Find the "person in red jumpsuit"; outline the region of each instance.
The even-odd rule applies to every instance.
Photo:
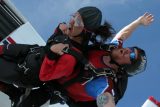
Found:
[[[123,41],[127,39],[136,28],[141,25],[148,25],[153,21],[153,17],[151,14],[145,13],[130,24],[125,27],[115,36],[111,42],[111,44],[114,44],[114,48],[108,51],[97,50],[89,51],[88,56],[88,58],[92,65],[97,68],[110,68],[114,70],[114,74],[118,74],[119,70],[119,68],[123,66],[126,70],[126,72],[128,76],[132,76],[137,74],[145,70],[146,65],[147,61],[146,56],[144,50],[141,49],[137,47],[132,47],[124,48],[122,47]],[[79,82],[77,82],[73,84],[68,87],[66,87],[66,89],[68,93],[67,95],[72,98],[75,102],[80,104],[82,102],[96,101],[98,107],[115,107],[115,102],[113,98],[114,94],[113,85],[114,80],[108,77],[100,76],[99,78],[95,78],[90,82],[84,85]],[[66,46],[65,45],[60,43],[52,46],[51,49],[52,53],[53,52],[61,55],[58,60],[52,59],[46,56],[42,64],[39,77],[41,81],[45,81],[56,80],[62,85],[66,82],[72,78],[73,78],[77,77],[78,73],[74,70],[77,63],[77,61],[72,55],[68,55],[60,51],[62,49]],[[55,48],[59,47],[59,49]]]

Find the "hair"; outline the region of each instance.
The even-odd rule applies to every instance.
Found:
[[[92,30],[96,29],[101,25],[102,17],[102,13],[98,8],[91,6],[86,6],[88,7],[83,7],[78,10],[78,11],[81,16],[84,23],[84,27],[88,30]]]
[[[116,33],[114,29],[111,24],[106,21],[105,21],[103,25],[102,25],[97,29],[94,31],[95,35],[99,35],[101,38],[101,42],[104,42],[108,39],[114,36],[112,35]]]
[[[94,44],[104,44],[108,39],[113,37],[113,33],[114,35],[116,33],[114,29],[115,28],[112,28],[111,24],[106,21],[105,20],[104,24],[99,27],[93,31],[93,33],[90,38],[90,41]],[[100,40],[97,40],[97,38],[98,36]]]
[[[90,40],[93,44],[104,44],[106,41],[107,40],[113,36],[114,33],[115,35],[115,31],[112,27],[111,24],[110,24],[106,21],[105,20],[104,24],[101,25],[96,29],[92,31],[84,31],[81,33],[82,37],[82,43],[84,51],[87,50],[87,47]],[[97,40],[97,35],[100,39],[100,41]]]
[[[101,26],[102,18],[102,14],[101,10],[96,7],[90,6],[86,6],[88,7],[83,7],[78,10],[79,14],[80,14],[84,23],[84,30],[78,35],[81,36],[82,36],[82,44],[84,51],[88,49],[87,48],[89,41],[93,42],[93,44],[96,43],[102,44],[103,43],[109,38],[113,36],[111,35],[115,33],[115,31],[112,27],[111,24],[109,24],[106,20]],[[100,37],[101,41],[98,42],[96,39],[97,35],[98,36]]]
[[[145,52],[143,49],[136,47],[132,47],[136,49],[137,49],[138,53],[138,56],[136,61],[135,61],[130,65],[126,66],[126,70],[129,76],[132,76],[142,72],[145,71],[147,63],[147,60]]]

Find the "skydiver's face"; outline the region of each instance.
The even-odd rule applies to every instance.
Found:
[[[84,24],[82,20],[81,15],[77,12],[78,13],[73,14],[71,19],[70,20],[69,24],[70,34],[68,34],[72,37],[79,35],[83,30],[84,26]]]
[[[115,48],[114,50],[113,48],[111,55],[114,61],[116,61],[119,65],[130,64],[132,63],[132,61],[136,60],[138,55],[138,53],[137,49],[133,48]]]

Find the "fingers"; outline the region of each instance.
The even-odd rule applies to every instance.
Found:
[[[147,18],[146,16],[147,19],[150,23],[154,21],[154,16],[152,14],[148,14]]]
[[[153,18],[153,15],[147,12],[143,15],[147,18]]]
[[[154,21],[154,16],[151,14],[147,12],[140,17],[141,23],[141,24],[146,25],[148,25]]]
[[[63,33],[64,34],[68,35],[69,31],[69,28],[67,24],[62,23],[62,25],[61,23],[59,27]]]
[[[61,51],[57,53],[59,54],[57,55],[61,55],[65,54]]]
[[[69,45],[68,44],[58,43],[59,44],[55,44],[51,46],[50,50],[55,53],[59,55],[63,55],[64,53],[62,51],[65,47],[69,47]]]
[[[146,13],[142,16],[145,17],[150,13],[146,12],[144,12]]]
[[[61,49],[58,53],[59,55],[63,55],[64,54],[63,49],[67,47],[69,47],[69,45],[67,44],[63,44],[62,48]]]

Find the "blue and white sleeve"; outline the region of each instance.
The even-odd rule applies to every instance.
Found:
[[[98,96],[103,93],[104,93],[104,92],[109,86],[108,81],[106,77],[99,77],[91,81],[85,85],[85,89],[88,95],[94,97],[96,100],[97,96]]]

